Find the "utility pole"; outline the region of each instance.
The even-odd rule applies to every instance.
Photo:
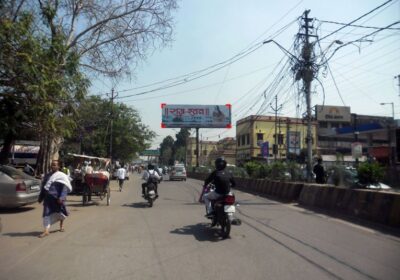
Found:
[[[277,99],[277,94],[275,97],[275,107],[272,107],[271,103],[270,106],[273,111],[274,111],[275,115],[275,126],[274,143],[273,150],[274,158],[275,162],[277,159],[277,155],[278,151],[277,140],[278,136],[277,133],[278,123],[277,125],[278,120],[277,116],[278,112],[282,107],[282,103],[278,108]]]
[[[113,134],[113,118],[114,112],[113,108],[114,100],[117,96],[118,95],[114,95],[114,88],[112,88],[111,97],[111,112],[110,119],[111,117],[110,124],[110,145],[109,149],[110,159],[110,164],[112,164],[112,152]]]
[[[199,129],[197,126],[196,131],[196,167],[199,167]]]
[[[299,33],[298,36],[304,37],[304,43],[301,54],[302,58],[303,65],[301,71],[301,77],[303,81],[304,90],[306,99],[306,105],[307,109],[306,113],[307,129],[307,134],[306,138],[307,146],[307,180],[311,182],[312,166],[312,122],[311,99],[311,84],[314,76],[313,65],[313,43],[310,43],[310,37],[316,37],[315,35],[311,35],[310,30],[314,28],[310,23],[314,20],[308,17],[310,10],[305,10],[302,20],[304,21],[304,25],[301,26],[305,29],[305,33]]]
[[[396,79],[397,77],[398,81],[399,93],[399,98],[400,96],[400,74],[394,77]]]

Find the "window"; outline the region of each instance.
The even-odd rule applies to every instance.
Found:
[[[197,155],[197,150],[194,150],[194,155]]]
[[[250,136],[249,138],[250,134],[246,134],[246,144],[249,145],[250,145]]]
[[[265,134],[261,133],[257,133],[257,141],[263,140],[263,135]]]
[[[240,146],[240,136],[238,136],[237,143],[238,146]]]
[[[207,150],[203,150],[203,155],[207,155]]]
[[[245,137],[247,136],[243,135],[241,137],[241,145],[245,145]]]

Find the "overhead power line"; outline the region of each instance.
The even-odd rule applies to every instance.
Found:
[[[352,21],[348,23],[336,30],[319,39],[319,41],[321,41],[329,37],[343,29],[347,27],[361,19],[365,17],[379,9],[391,2],[394,0],[389,0],[379,6],[366,13]]]
[[[346,26],[353,27],[355,27],[369,29],[380,29],[383,27],[376,27],[370,26],[358,25],[342,23],[332,21],[318,20],[322,23],[327,23]],[[388,28],[386,29],[393,30],[400,30],[400,28]],[[335,32],[337,32],[336,30]]]

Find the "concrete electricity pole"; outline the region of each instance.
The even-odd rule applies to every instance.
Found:
[[[109,149],[110,157],[110,164],[112,164],[112,152],[113,134],[113,110],[114,112],[113,107],[114,100],[117,96],[118,95],[114,95],[114,89],[113,87],[111,94],[111,112],[110,119],[111,117],[110,124],[110,145]]]
[[[310,34],[310,30],[313,29],[313,26],[309,24],[314,20],[308,17],[310,10],[305,10],[303,17],[304,24],[303,27],[306,33],[299,33],[298,36],[304,37],[304,44],[302,48],[302,54],[303,66],[301,70],[302,75],[301,76],[303,82],[306,99],[306,105],[307,109],[306,113],[307,127],[307,134],[306,138],[307,144],[307,180],[311,182],[312,174],[312,123],[311,100],[311,84],[314,76],[313,63],[313,47],[314,47],[313,43],[310,43],[310,37],[318,37]]]
[[[277,94],[275,97],[275,107],[272,107],[272,105],[270,105],[271,109],[274,111],[275,115],[275,126],[274,143],[273,150],[274,158],[275,162],[277,159],[277,155],[278,151],[277,140],[278,137],[277,132],[277,124],[278,120],[277,115],[278,111],[282,108],[282,103],[278,108],[277,99]]]

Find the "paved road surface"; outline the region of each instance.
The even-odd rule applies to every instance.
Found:
[[[56,224],[51,235],[42,239],[36,237],[41,231],[41,204],[15,211],[0,211],[1,224],[0,243],[0,279],[97,279],[202,279],[400,279],[400,242],[399,238],[299,208],[294,205],[279,203],[249,194],[235,191],[239,205],[237,215],[242,221],[242,226],[232,226],[231,238],[224,240],[219,239],[216,229],[209,228],[208,221],[204,217],[204,207],[197,202],[202,182],[189,179],[185,182],[162,182],[159,188],[160,196],[153,208],[148,208],[140,195],[140,180],[137,174],[125,183],[124,192],[117,192],[117,181],[112,181],[111,206],[97,199],[94,204],[82,208],[80,196],[69,196],[68,204],[71,215],[65,222],[66,232],[57,232]]]

